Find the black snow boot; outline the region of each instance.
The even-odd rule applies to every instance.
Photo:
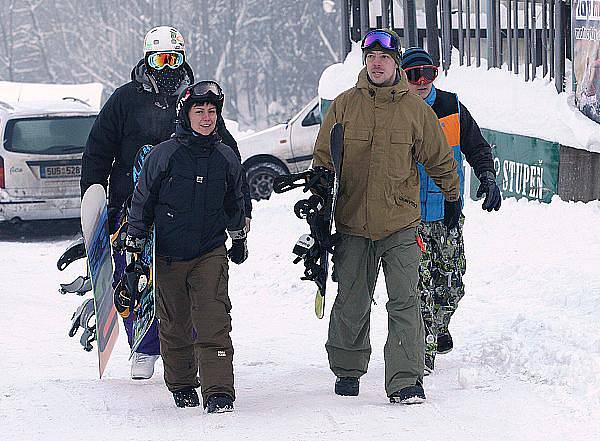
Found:
[[[200,405],[198,394],[194,388],[187,388],[173,392],[174,401],[177,406],[181,408],[188,407],[195,407]]]
[[[450,332],[446,331],[438,334],[437,339],[437,353],[441,354],[445,354],[450,352],[453,348],[453,342]]]
[[[342,396],[358,396],[359,392],[359,378],[351,377],[337,377],[335,384],[335,394]]]
[[[389,396],[390,403],[415,404],[423,403],[426,399],[421,379],[417,379],[415,386],[408,386],[403,388]]]
[[[223,393],[217,393],[209,396],[206,405],[206,409],[207,413],[217,413],[230,412],[234,410],[232,397],[230,395]]]

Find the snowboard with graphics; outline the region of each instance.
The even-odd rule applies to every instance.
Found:
[[[83,197],[81,204],[81,222],[92,286],[96,323],[96,331],[98,344],[99,374],[101,378],[111,354],[118,335],[118,315],[113,303],[113,266],[111,254],[111,247],[109,233],[106,195],[103,185],[95,184],[88,188]]]
[[[155,243],[154,239],[155,235],[155,229],[153,227],[146,241],[144,249],[140,257],[142,262],[149,270],[148,285],[141,297],[139,302],[139,306],[134,313],[133,332],[133,341],[131,349],[131,356],[136,351],[155,319],[156,313],[154,289],[154,280],[155,268],[154,261]],[[147,144],[141,147],[136,155],[133,168],[133,183],[135,187],[140,176],[145,159],[152,149],[152,145]]]

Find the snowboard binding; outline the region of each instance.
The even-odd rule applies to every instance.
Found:
[[[83,296],[92,289],[91,279],[90,280],[89,274],[85,276],[79,276],[71,282],[67,284],[60,283],[59,293],[64,295],[68,293],[73,293],[79,296]]]
[[[62,271],[70,264],[75,261],[86,257],[86,253],[84,241],[83,237],[80,237],[70,244],[69,244],[63,254],[59,258],[57,262],[57,268]]]
[[[279,176],[274,180],[274,192],[281,193],[301,187],[305,193],[310,190],[313,194],[307,198],[299,200],[294,207],[294,213],[298,218],[306,220],[310,228],[310,234],[301,235],[292,252],[297,256],[293,263],[298,263],[302,260],[305,268],[304,275],[301,279],[315,282],[320,290],[324,285],[327,274],[322,261],[323,251],[332,252],[333,242],[329,226],[331,222],[331,191],[334,181],[334,172],[322,167],[317,167],[302,172]]]
[[[80,237],[68,245],[66,249],[57,261],[57,267],[61,272],[69,265],[77,260],[84,258],[87,256],[83,237]],[[64,295],[68,293],[72,293],[81,296],[88,292],[92,289],[89,273],[84,276],[78,276],[76,279],[69,283],[60,283],[59,293]]]
[[[84,330],[80,338],[80,342],[86,352],[90,352],[94,347],[90,344],[97,339],[96,333],[95,310],[93,299],[86,299],[77,309],[74,313],[72,319],[71,327],[68,333],[69,337],[74,337],[80,327]]]

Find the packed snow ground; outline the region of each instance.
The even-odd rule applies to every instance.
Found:
[[[99,381],[96,352],[84,353],[77,339],[67,337],[71,314],[82,299],[57,293],[58,283],[71,281],[83,268],[76,262],[61,274],[54,264],[75,232],[74,224],[48,223],[21,235],[2,230],[0,240],[0,270],[3,278],[0,299],[0,438],[8,440],[73,440],[90,439],[173,440],[362,440],[369,439],[450,440],[597,440],[600,433],[600,237],[600,203],[566,203],[556,199],[549,206],[535,202],[505,200],[499,213],[482,212],[477,202],[467,201],[465,234],[468,269],[465,281],[467,292],[451,325],[456,347],[453,352],[438,357],[436,373],[425,380],[427,403],[417,406],[389,405],[383,389],[383,348],[386,332],[385,287],[381,276],[372,313],[372,354],[369,372],[362,378],[360,397],[336,397],[324,347],[329,319],[317,320],[313,314],[314,285],[300,280],[301,266],[292,264],[291,247],[307,226],[292,215],[292,206],[302,193],[293,192],[257,204],[249,241],[250,259],[241,266],[231,265],[230,294],[232,298],[237,398],[234,414],[206,415],[200,408],[177,409],[162,380],[162,363],[151,380],[135,382],[129,379],[128,349],[123,328],[103,379]],[[328,312],[334,298],[333,291],[328,298]]]

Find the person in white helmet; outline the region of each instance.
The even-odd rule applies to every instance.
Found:
[[[81,195],[93,184],[98,183],[108,189],[108,206],[110,234],[114,233],[118,227],[119,215],[123,204],[133,191],[132,170],[135,157],[140,147],[147,144],[156,145],[170,138],[176,127],[176,104],[179,93],[194,82],[193,72],[186,59],[184,38],[178,30],[169,26],[160,26],[152,29],[145,35],[143,50],[144,56],[132,70],[131,81],[116,89],[104,105],[90,132],[82,160]],[[153,375],[155,363],[160,353],[157,324],[156,320],[132,358],[131,379],[148,379]],[[236,155],[240,157],[236,142],[226,128],[223,119],[219,117],[217,131],[223,143],[233,149]],[[124,253],[113,252],[115,265],[114,286],[120,280],[126,265]],[[251,201],[248,187],[244,179],[242,190],[244,194],[246,223],[248,228],[251,215]],[[133,314],[124,320],[130,346],[132,342]]]

